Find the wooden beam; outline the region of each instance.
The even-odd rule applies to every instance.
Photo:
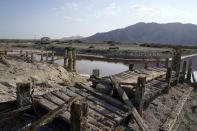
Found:
[[[146,124],[143,120],[142,118],[137,111],[132,102],[131,102],[126,94],[122,88],[123,87],[120,87],[118,83],[115,78],[114,79],[111,75],[110,78],[115,88],[120,96],[126,105],[127,104],[130,108],[130,110],[132,114],[132,116],[142,131],[147,131],[149,130],[147,125]]]
[[[28,126],[23,130],[28,131],[35,131],[41,127],[41,126],[46,124],[47,123],[52,119],[58,115],[60,112],[61,114],[61,111],[70,106],[73,102],[77,100],[77,98],[78,97],[74,96],[72,97],[66,102],[53,110],[50,111],[38,120],[33,123],[29,126]]]
[[[189,62],[187,76],[187,80],[190,81],[191,81],[191,77],[192,69],[192,59],[190,59]]]

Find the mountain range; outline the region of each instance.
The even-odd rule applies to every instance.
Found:
[[[110,41],[129,42],[151,43],[170,44],[189,45],[197,45],[197,25],[192,24],[172,23],[163,24],[153,23],[147,23],[141,22],[136,24],[120,29],[118,29],[107,32],[100,33],[96,33],[96,34],[85,38],[83,38],[87,40],[104,41]]]

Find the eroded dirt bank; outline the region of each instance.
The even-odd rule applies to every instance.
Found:
[[[35,87],[34,95],[40,95],[45,93],[51,91],[61,88],[61,84],[68,85],[72,85],[76,82],[83,82],[85,81],[83,77],[74,72],[69,72],[66,70],[61,66],[57,64],[37,63],[28,63],[27,61],[20,59],[6,59],[10,65],[10,66],[6,65],[5,63],[0,60],[0,102],[4,102],[17,99],[16,98],[16,84],[20,82],[34,82],[34,89]]]

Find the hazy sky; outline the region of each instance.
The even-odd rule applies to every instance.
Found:
[[[190,23],[197,24],[197,0],[0,0],[0,38],[23,38],[27,39],[32,38],[39,38],[44,36],[48,36],[52,38],[61,38],[67,36],[73,36],[77,35],[86,36],[92,35],[98,32],[102,32],[109,31],[114,29],[121,28],[134,24],[138,22],[153,22],[164,23],[175,22]]]

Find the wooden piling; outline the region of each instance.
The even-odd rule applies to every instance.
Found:
[[[48,62],[48,53],[45,53],[46,57],[46,62]]]
[[[191,77],[192,69],[192,59],[190,59],[189,62],[187,76],[187,80],[190,81],[191,81]]]
[[[156,60],[156,67],[159,67],[160,65],[160,59],[158,57]]]
[[[146,77],[138,77],[137,85],[135,95],[135,106],[137,110],[140,115],[141,116],[142,116],[144,101],[144,95],[145,89]]]
[[[41,57],[40,61],[43,62],[43,52],[41,52]]]
[[[134,71],[134,64],[129,64],[129,71]]]
[[[76,72],[76,59],[77,53],[76,49],[74,49],[72,50],[73,60],[73,71]]]
[[[68,55],[65,51],[64,58],[64,68],[67,68],[68,60]]]
[[[23,52],[21,49],[20,52],[20,56],[24,55],[22,54]]]
[[[79,101],[75,102],[71,105],[71,110],[70,125],[70,130],[73,131],[87,131],[88,129],[88,111],[89,107],[87,103],[79,103]]]
[[[31,61],[33,64],[34,60],[34,55],[32,51],[31,53]]]
[[[28,51],[26,51],[26,57],[28,60]]]
[[[93,69],[92,74],[93,77],[98,78],[99,78],[100,74],[100,70],[98,69]]]
[[[148,69],[148,61],[146,59],[144,62],[144,68],[147,69]]]
[[[172,72],[172,68],[168,67],[167,69],[166,76],[166,81],[168,84],[166,88],[166,93],[169,93],[170,87],[171,89],[171,84]]]
[[[16,93],[17,97],[17,108],[23,107],[28,105],[32,102],[31,101],[30,95],[31,89],[32,88],[30,83],[17,83]]]
[[[165,63],[165,68],[168,68],[169,62],[169,58],[166,58]]]
[[[7,54],[7,50],[5,50],[4,53],[5,57]]]
[[[68,53],[68,69],[69,71],[73,71],[73,66],[72,55],[72,51],[69,50]]]
[[[179,82],[182,83],[184,82],[185,78],[186,71],[187,61],[184,61],[183,64],[182,70],[180,75]]]
[[[52,65],[54,62],[54,51],[52,51],[52,57],[51,55],[52,59],[51,58]]]

